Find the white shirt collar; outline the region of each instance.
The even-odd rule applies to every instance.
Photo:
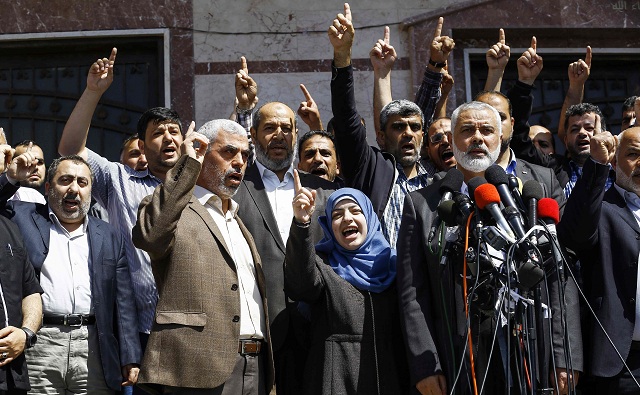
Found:
[[[266,177],[276,177],[277,179],[277,175],[271,170],[267,168],[262,164],[258,161],[256,160],[256,164],[258,168],[260,176],[264,179]],[[287,170],[283,179],[283,180],[289,177],[293,180],[293,163],[292,163]]]
[[[204,206],[208,204],[214,208],[222,214],[222,201],[219,196],[208,190],[200,186],[196,185],[193,192],[194,197]],[[239,206],[233,199],[229,199],[230,203],[230,211],[234,218],[238,210]]]

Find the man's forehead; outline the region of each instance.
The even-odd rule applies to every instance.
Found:
[[[587,122],[595,122],[596,114],[592,112],[586,112],[588,113],[572,115],[569,118],[569,124],[573,124]]]
[[[429,135],[432,135],[438,132],[449,132],[451,129],[451,123],[449,119],[441,119],[433,122],[430,127],[428,131]]]
[[[55,176],[58,177],[65,175],[72,175],[74,176],[90,178],[90,171],[87,165],[83,163],[75,162],[71,160],[65,160],[60,163],[56,171]]]
[[[267,119],[278,118],[291,120],[296,117],[292,109],[286,105],[282,103],[272,103],[267,105],[266,105],[260,109],[261,118]]]
[[[631,147],[634,148],[640,148],[640,127],[633,127],[626,130],[622,136],[620,143],[620,149],[623,149]]]
[[[327,148],[334,149],[334,145],[332,141],[328,138],[324,136],[315,135],[306,140],[303,144],[301,150],[313,149],[322,148]]]
[[[475,123],[494,124],[496,121],[495,116],[487,109],[485,110],[469,109],[464,111],[459,114],[459,124],[466,123]]]
[[[390,123],[409,122],[421,122],[421,118],[419,114],[402,115],[400,114],[394,114],[389,117],[389,121]]]

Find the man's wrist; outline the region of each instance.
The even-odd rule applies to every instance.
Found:
[[[349,66],[351,63],[351,50],[347,51],[349,52],[344,52],[338,51],[334,52],[334,64],[336,68],[343,68]]]

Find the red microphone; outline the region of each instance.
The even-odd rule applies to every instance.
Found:
[[[538,212],[538,218],[545,219],[546,224],[555,226],[559,221],[559,206],[556,200],[549,198],[543,198],[539,200],[537,214]],[[550,220],[553,222],[546,222]]]
[[[497,224],[499,228],[511,237],[516,238],[511,228],[499,208],[500,198],[499,193],[494,185],[487,183],[479,186],[475,189],[474,194],[476,205],[481,209],[487,209]]]

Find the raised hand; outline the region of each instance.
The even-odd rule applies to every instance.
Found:
[[[192,121],[189,126],[183,143],[181,146],[181,153],[197,160],[202,164],[205,156],[207,152],[207,148],[210,142],[208,138],[200,133],[195,131],[195,123],[196,122]]]
[[[520,81],[529,85],[533,85],[537,77],[540,73],[543,67],[543,60],[541,56],[537,54],[537,40],[534,35],[531,40],[531,45],[521,56],[517,61],[518,77]]]
[[[237,107],[240,109],[250,109],[254,108],[258,101],[257,93],[258,91],[257,83],[249,75],[246,58],[242,55],[241,60],[241,67],[237,73],[235,78],[236,98],[238,102]]]
[[[317,105],[304,85],[300,83],[300,87],[304,95],[306,100],[301,102],[297,112],[303,122],[309,126],[310,130],[323,130],[323,126],[321,121],[319,109]]]
[[[334,65],[339,68],[348,66],[351,62],[351,50],[355,33],[355,30],[352,23],[352,16],[349,4],[344,2],[344,13],[339,13],[333,21],[332,25],[329,27],[328,32],[329,39],[334,49]]]
[[[455,82],[453,76],[450,74],[448,72],[447,66],[445,66],[442,71],[442,80],[440,86],[441,92],[441,96],[446,96],[449,94],[453,87]]]
[[[105,58],[99,59],[91,65],[87,78],[87,89],[102,94],[107,90],[113,81],[113,70],[117,53],[117,48],[113,47],[109,59]]]
[[[499,38],[498,42],[489,49],[486,54],[486,60],[488,68],[498,70],[504,70],[508,62],[510,55],[510,47],[506,43],[505,33],[502,27],[499,31]]]
[[[390,30],[388,26],[385,26],[383,39],[379,39],[374,45],[369,54],[371,62],[375,72],[384,76],[390,72],[397,58],[397,54],[393,46],[390,45]]]
[[[308,189],[302,186],[301,183],[298,171],[294,168],[294,198],[292,203],[295,219],[298,223],[305,224],[309,223],[312,215],[315,210],[316,191]]]
[[[18,181],[23,181],[27,179],[36,169],[38,164],[38,160],[36,156],[32,153],[32,149],[33,143],[30,142],[25,152],[22,154],[12,159],[7,170],[7,175],[11,178]]]
[[[597,162],[603,164],[608,164],[612,162],[614,158],[618,143],[618,139],[607,131],[601,131],[601,121],[600,116],[596,114],[596,123],[594,133],[590,140],[590,154],[592,159]]]
[[[455,43],[453,39],[447,36],[441,36],[442,29],[443,23],[443,17],[440,17],[435,30],[433,39],[431,43],[430,50],[430,58],[433,62],[438,63],[442,63],[446,61],[450,53],[453,49],[455,47]]]
[[[568,68],[568,74],[570,85],[584,85],[590,74],[590,71],[592,59],[592,50],[590,46],[587,46],[585,59],[580,59],[577,61],[570,64]]]
[[[4,172],[6,170],[10,163],[12,159],[15,150],[9,145],[7,144],[0,144],[0,173]]]

